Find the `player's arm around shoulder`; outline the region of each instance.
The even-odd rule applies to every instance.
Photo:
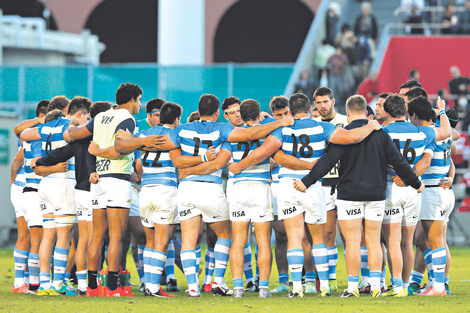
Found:
[[[310,162],[301,160],[296,157],[289,155],[285,153],[281,150],[278,150],[273,156],[274,161],[282,166],[291,170],[311,170],[315,164],[316,164],[317,160]]]
[[[368,124],[361,127],[356,128],[349,130],[342,128],[336,128],[329,138],[329,142],[336,144],[344,145],[355,144],[360,142],[366,138],[372,131],[376,130],[380,130],[381,128],[380,124],[375,120],[369,120]]]
[[[294,120],[291,116],[287,116],[281,120],[272,122],[266,124],[245,128],[237,127],[233,129],[227,139],[228,142],[239,142],[259,139],[268,136],[272,132],[277,129],[281,127],[290,126],[294,124]]]
[[[208,175],[213,173],[219,170],[226,165],[229,161],[231,157],[231,152],[225,149],[221,149],[214,160],[205,162],[201,164],[195,166],[179,169],[179,178],[181,179],[186,177],[190,175]]]

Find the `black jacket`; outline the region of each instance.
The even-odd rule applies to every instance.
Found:
[[[394,144],[388,134],[383,130],[373,132],[361,142],[353,145],[341,145],[329,144],[324,155],[319,160],[307,176],[301,179],[307,188],[320,179],[340,160],[339,173],[338,194],[337,198],[342,200],[357,201],[378,201],[385,200],[386,196],[387,176],[387,164],[391,165],[399,177],[406,183],[416,189],[419,189],[421,182],[415,174],[408,163]],[[351,129],[364,126],[369,121],[365,119],[352,121],[345,129]]]

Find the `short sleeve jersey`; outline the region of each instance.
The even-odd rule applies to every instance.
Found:
[[[300,160],[312,162],[320,158],[324,153],[327,144],[331,135],[336,128],[333,124],[316,121],[310,118],[296,119],[294,125],[286,127],[278,128],[270,134],[280,140],[282,144],[281,148],[284,153],[299,158]],[[281,167],[279,171],[279,178],[281,179],[285,177],[300,179],[309,173],[309,170],[291,170],[284,167]]]
[[[141,184],[142,186],[151,185],[177,186],[177,179],[176,170],[169,156],[169,151],[157,151],[153,152],[147,151],[143,151],[141,156],[143,171],[143,175]],[[135,135],[141,137],[146,137],[152,135],[167,135],[171,130],[171,128],[164,126],[159,125],[146,130],[141,131]]]
[[[395,121],[383,128],[389,135],[396,146],[411,166],[415,165],[421,158],[425,148],[429,144],[435,141],[436,133],[432,127],[422,126],[416,126],[409,122],[403,121]],[[393,177],[395,173],[390,167],[389,171]]]
[[[31,162],[34,158],[42,156],[42,140],[34,140],[36,141],[23,142],[24,154],[24,165],[26,177],[26,187],[28,187],[37,189],[40,182],[43,176],[36,175],[34,171],[31,167]]]
[[[433,142],[427,145],[423,153],[430,153],[432,156],[430,166],[426,172],[422,176],[422,180],[425,185],[438,185],[441,179],[447,177],[450,168],[452,139],[452,136],[450,136],[444,140]],[[436,127],[438,124],[436,122]]]
[[[26,183],[25,166],[22,166],[18,171],[13,184],[18,186],[20,187],[24,187]],[[18,140],[18,151],[21,149],[20,140]],[[24,155],[24,150],[23,153]]]
[[[206,153],[207,149],[212,146],[214,146],[217,153],[222,149],[225,149],[221,146],[227,141],[234,127],[232,125],[209,121],[196,121],[192,123],[181,125],[176,128],[169,133],[169,137],[173,143],[181,148],[183,155],[200,156]],[[221,175],[222,171],[221,169],[209,175],[190,175],[180,181],[195,181],[210,182],[220,184],[222,183]]]
[[[42,156],[47,156],[51,152],[66,145],[67,143],[62,134],[68,129],[68,127],[70,120],[65,118],[59,117],[58,119],[48,122],[37,129],[41,137],[42,143]],[[52,173],[44,178],[62,178],[75,179],[75,158],[73,157],[68,160],[68,171],[61,173]]]

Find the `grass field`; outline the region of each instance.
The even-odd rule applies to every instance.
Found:
[[[11,294],[11,287],[13,283],[14,267],[11,249],[0,249],[0,312],[133,312],[196,312],[201,311],[224,312],[256,312],[260,311],[275,312],[411,312],[470,312],[470,267],[468,263],[470,256],[470,248],[451,248],[452,262],[450,277],[450,287],[453,295],[445,297],[423,297],[413,296],[405,298],[372,298],[364,295],[359,298],[338,298],[339,292],[330,298],[320,298],[316,295],[308,294],[303,299],[288,299],[285,294],[279,294],[270,299],[259,299],[255,293],[245,293],[245,298],[240,299],[215,297],[211,294],[203,294],[202,298],[188,298],[184,292],[186,288],[186,282],[183,274],[177,269],[176,274],[179,285],[183,291],[177,294],[175,298],[168,299],[144,297],[137,287],[133,288],[134,298],[100,298],[68,297],[43,297],[27,295]],[[338,265],[338,283],[340,291],[345,288],[347,284],[344,260],[341,256]],[[277,270],[274,264],[270,280],[270,290],[277,285]],[[136,270],[129,254],[128,261],[134,283],[138,282]],[[232,287],[231,274],[228,268],[226,275],[227,284]],[[339,251],[340,257],[343,251]]]

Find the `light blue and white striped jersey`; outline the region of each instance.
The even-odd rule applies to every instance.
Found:
[[[23,142],[24,164],[25,171],[26,177],[26,183],[25,187],[28,187],[37,189],[40,182],[43,176],[36,175],[33,169],[31,169],[31,160],[37,157],[42,157],[42,140],[34,140],[36,141]]]
[[[333,124],[324,122],[319,122],[309,118],[304,118],[300,119],[296,119],[294,125],[277,129],[270,134],[274,136],[282,142],[282,151],[287,154],[292,155],[304,161],[312,162],[320,158],[323,154],[330,137],[336,128]],[[300,179],[309,173],[309,170],[292,170],[282,167],[279,171],[279,178],[289,177],[292,178]]]
[[[229,178],[233,180],[233,184],[240,182],[244,182],[248,181],[253,182],[260,182],[270,184],[270,158],[268,158],[256,165],[254,165],[242,171],[241,173],[233,175]],[[232,162],[239,162],[243,159],[247,157],[251,152],[263,144],[265,138],[244,142],[230,143],[230,147],[232,155]],[[247,128],[250,126],[246,125],[242,128]]]
[[[70,120],[65,118],[59,117],[58,119],[49,122],[39,127],[38,131],[42,139],[42,155],[47,157],[48,153],[66,145],[67,143],[63,136],[64,131],[67,130]],[[75,161],[74,156],[68,160],[68,172],[54,173],[45,177],[47,178],[62,178],[75,179]]]
[[[26,177],[25,173],[24,164],[18,171],[13,184],[16,185],[20,187],[24,187],[26,183]],[[20,140],[18,140],[18,151],[21,149]],[[24,152],[23,150],[23,154],[24,156]]]
[[[436,133],[432,127],[422,126],[416,126],[409,122],[405,121],[395,121],[383,128],[389,135],[396,146],[411,166],[415,165],[420,160],[426,146],[435,141]],[[389,168],[389,171],[392,176],[396,175],[392,168]],[[390,175],[388,178],[391,179]]]
[[[179,126],[169,133],[169,137],[174,144],[180,146],[183,155],[200,156],[206,153],[207,149],[211,146],[214,146],[217,153],[222,149],[226,148],[221,146],[227,141],[234,127],[229,124],[222,124],[217,122],[205,121],[196,121],[194,122]],[[220,184],[222,183],[221,174],[223,169],[221,169],[209,175],[190,175],[180,181],[197,181],[210,182]],[[228,151],[231,151],[228,146]]]
[[[141,160],[142,160],[143,174],[141,186],[152,185],[157,185],[155,184],[177,187],[177,179],[176,170],[170,158],[169,151],[157,151],[153,152],[147,151],[142,151]],[[146,137],[152,135],[167,135],[172,129],[165,126],[157,125],[155,127],[141,131],[136,134],[137,137]]]
[[[438,185],[441,179],[447,177],[450,168],[451,156],[452,136],[450,136],[446,139],[441,141],[429,143],[426,147],[423,153],[430,153],[432,156],[430,167],[428,169],[422,176],[422,180],[425,185]],[[439,121],[436,121],[436,127],[440,126],[439,125]]]
[[[279,182],[279,174],[281,166],[278,166],[274,167],[271,171],[272,184],[278,184]]]

